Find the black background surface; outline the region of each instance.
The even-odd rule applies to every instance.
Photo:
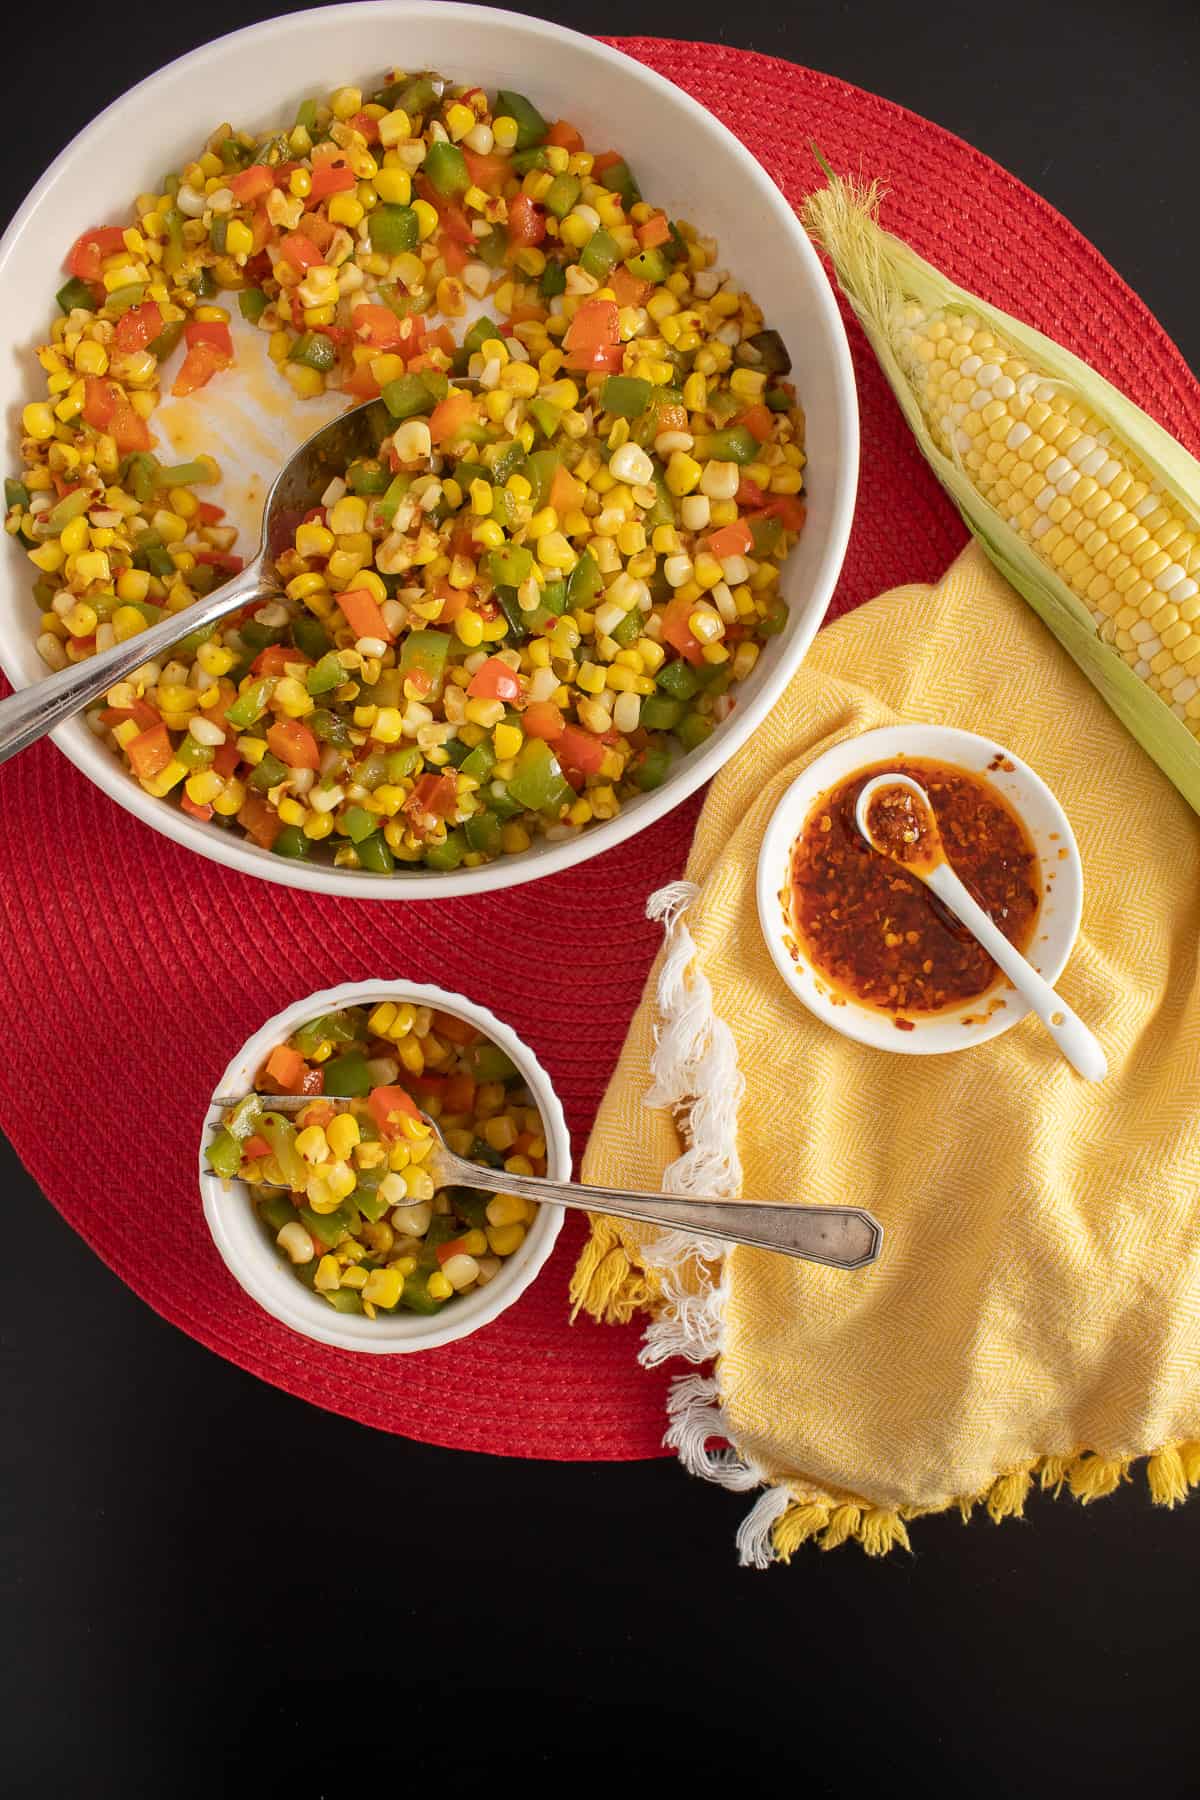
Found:
[[[294,1796],[455,1791],[511,1776],[526,1789],[680,1790],[699,1776],[841,1796],[900,1786],[941,1794],[1193,1792],[1200,1502],[1175,1516],[1149,1508],[1141,1483],[1091,1509],[1038,1499],[1025,1526],[929,1520],[915,1528],[916,1554],[875,1565],[850,1548],[761,1574],[737,1571],[731,1541],[746,1501],[689,1480],[672,1460],[630,1465],[551,1465],[472,1457],[386,1438],[267,1388],[170,1329],[119,1284],[50,1210],[11,1153],[1,1148],[7,1234],[1,1265],[5,1419],[0,1429],[3,1665],[0,1793],[16,1796],[211,1796],[246,1791]],[[1191,0],[1010,0],[1003,8],[837,0],[814,6],[574,2],[541,11],[583,31],[721,39],[824,69],[924,112],[997,158],[1069,215],[1143,295],[1195,365],[1200,364],[1200,251],[1191,196],[1199,153],[1200,16]],[[124,89],[173,55],[272,11],[211,0],[202,13],[129,0],[113,10],[65,0],[24,12],[10,43],[0,201],[6,217],[67,138]]]

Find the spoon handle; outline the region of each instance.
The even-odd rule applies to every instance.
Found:
[[[264,576],[261,552],[232,580],[128,640],[25,687],[0,702],[0,764],[19,753],[146,663],[155,660],[192,632],[213,623],[274,590]]]
[[[439,1175],[453,1184],[599,1213],[773,1251],[843,1269],[859,1269],[878,1259],[883,1239],[883,1228],[869,1212],[854,1207],[797,1205],[787,1202],[708,1199],[624,1191],[492,1170],[466,1161],[439,1147],[436,1154]]]
[[[978,905],[950,866],[942,862],[924,878],[927,884],[968,928],[1051,1033],[1061,1052],[1081,1076],[1093,1081],[1103,1080],[1107,1072],[1106,1055],[1092,1032],[996,926],[987,913]]]

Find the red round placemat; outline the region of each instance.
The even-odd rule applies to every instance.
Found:
[[[580,870],[479,899],[391,906],[302,896],[195,859],[114,807],[48,744],[7,766],[0,787],[8,854],[0,980],[9,1049],[0,1069],[0,1123],[47,1196],[116,1273],[161,1314],[231,1361],[305,1399],[383,1429],[446,1446],[547,1459],[626,1459],[660,1455],[667,1373],[637,1367],[638,1330],[567,1324],[566,1282],[583,1235],[581,1219],[569,1218],[550,1266],[521,1301],[483,1334],[435,1352],[396,1358],[362,1358],[301,1340],[258,1310],[228,1276],[205,1230],[195,1180],[195,1147],[206,1100],[233,1050],[267,1017],[300,994],[347,980],[395,976],[436,982],[487,1003],[531,1044],[555,1081],[580,1150],[658,942],[643,913],[645,896],[682,869],[700,800]],[[880,177],[892,189],[884,220],[950,276],[1033,323],[1092,362],[1193,449],[1200,447],[1200,389],[1161,328],[1095,249],[1049,206],[996,165],[935,125],[823,74],[726,47],[643,39],[609,40],[695,95],[741,138],[795,203],[817,180],[807,141],[815,139],[836,167]],[[850,329],[862,407],[863,460],[858,516],[831,615],[901,582],[934,580],[962,544],[965,530],[921,459],[860,332]],[[41,1098],[62,1080],[67,1045],[74,1106]]]

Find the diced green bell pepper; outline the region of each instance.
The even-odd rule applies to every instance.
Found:
[[[494,270],[499,270],[505,266],[509,246],[508,231],[502,226],[496,225],[488,235],[475,241],[475,253],[486,266]]]
[[[567,599],[569,607],[587,609],[603,588],[603,578],[596,562],[589,552],[584,551],[570,574],[567,583]]]
[[[427,866],[439,871],[451,871],[459,867],[468,849],[467,841],[462,830],[455,828],[448,831],[444,842],[430,845],[425,852],[425,861]]]
[[[642,635],[645,619],[639,608],[635,606],[628,611],[623,618],[615,627],[611,635],[614,641],[622,648],[628,648]]]
[[[655,678],[657,687],[672,698],[685,701],[693,697],[699,689],[700,683],[693,669],[686,661],[680,659],[667,662],[661,667]]]
[[[481,1040],[466,1047],[463,1053],[463,1059],[468,1069],[478,1084],[506,1082],[518,1076],[520,1071],[509,1056],[495,1044]]]
[[[351,1097],[364,1096],[370,1091],[371,1079],[365,1056],[360,1051],[351,1050],[338,1057],[329,1059],[324,1065],[324,1094],[340,1097]]]
[[[638,723],[647,730],[673,731],[685,713],[684,701],[661,694],[647,696],[643,701]]]
[[[327,1249],[333,1249],[350,1226],[350,1216],[342,1206],[330,1214],[317,1214],[310,1207],[302,1206],[298,1208],[299,1217],[313,1238]]]
[[[378,458],[361,458],[349,463],[346,472],[347,483],[353,493],[360,496],[382,495],[387,491],[391,480],[390,472],[380,462]]]
[[[299,826],[289,825],[283,827],[271,846],[273,853],[285,858],[304,861],[310,855],[311,843]]]
[[[660,283],[666,280],[670,272],[670,265],[658,247],[652,247],[639,252],[625,261],[625,266],[638,280]]]
[[[582,183],[577,176],[564,173],[555,177],[543,198],[542,203],[548,211],[561,220],[571,211],[578,201],[582,188]]]
[[[417,630],[408,632],[402,646],[398,666],[402,682],[416,677],[416,684],[422,686],[421,700],[427,701],[440,695],[451,640],[448,633],[432,630]]]
[[[364,1313],[364,1308],[360,1293],[352,1288],[339,1287],[335,1289],[321,1289],[321,1296],[334,1310],[347,1315]],[[380,1310],[395,1310],[385,1308]]]
[[[423,760],[422,752],[414,745],[408,745],[403,748],[391,751],[386,756],[386,777],[388,782],[396,784],[416,774]]]
[[[772,605],[767,615],[759,622],[758,629],[763,636],[777,635],[783,631],[787,623],[788,617],[787,603],[778,597]]]
[[[564,805],[574,798],[574,792],[563,775],[559,764],[549,744],[543,740],[527,738],[518,753],[513,774],[508,781],[508,794],[526,809],[556,818]]]
[[[438,1313],[445,1302],[434,1298],[429,1294],[427,1274],[417,1271],[405,1277],[398,1304],[400,1308],[419,1314],[432,1315]]]
[[[205,1154],[213,1172],[225,1179],[236,1177],[241,1161],[241,1147],[237,1140],[223,1125],[214,1135],[206,1147]]]
[[[592,236],[581,252],[580,267],[587,273],[602,284],[620,259],[620,250],[615,240],[607,230],[600,228]]]
[[[64,314],[69,314],[74,308],[96,311],[97,303],[87,283],[78,278],[72,277],[56,292],[56,300]]]
[[[447,141],[433,141],[427,150],[423,166],[423,172],[436,192],[444,198],[449,198],[464,192],[471,184],[471,178],[464,154],[460,147]]]
[[[685,713],[674,733],[685,750],[690,751],[696,748],[706,740],[713,730],[713,720],[695,711]]]
[[[258,1202],[258,1212],[263,1223],[276,1235],[288,1223],[292,1222],[296,1217],[296,1210],[288,1196],[277,1192]]]
[[[391,256],[413,251],[419,242],[419,224],[417,215],[411,205],[384,203],[375,207],[368,216],[368,229],[371,246],[374,253]]]
[[[547,505],[551,485],[562,460],[557,451],[546,447],[529,453],[526,460],[525,474],[533,489],[531,504],[536,512]]]
[[[176,747],[174,753],[176,759],[191,771],[199,771],[212,765],[215,753],[212,747],[201,744],[188,732]]]
[[[260,289],[253,286],[240,290],[238,297],[238,305],[241,316],[251,324],[257,324],[268,304],[267,295]]]
[[[226,720],[236,728],[240,729],[255,723],[263,714],[275,686],[276,677],[265,676],[252,683],[226,710]]]
[[[30,492],[23,482],[7,478],[4,483],[5,510],[10,510],[16,506],[20,506],[23,510],[28,509],[30,502]]]
[[[525,546],[508,543],[502,547],[490,550],[487,557],[487,572],[494,586],[503,586],[518,588],[532,574],[533,562],[533,552]]]
[[[752,517],[748,522],[752,537],[752,553],[757,560],[762,560],[768,557],[777,549],[782,533],[781,521],[775,516]]]
[[[539,284],[539,293],[544,298],[554,298],[565,293],[566,281],[565,270],[561,264],[552,260],[547,260]]]
[[[395,858],[381,831],[376,831],[355,844],[360,867],[366,871],[377,873],[391,873],[395,867]]]
[[[278,758],[267,750],[259,762],[252,770],[248,779],[248,785],[259,792],[266,793],[271,788],[288,779],[291,770]]]
[[[633,419],[640,417],[650,404],[653,391],[652,384],[645,380],[629,376],[613,375],[605,379],[601,392],[601,401],[605,410],[615,416]]]
[[[256,1131],[267,1143],[288,1185],[294,1189],[302,1189],[307,1179],[307,1166],[295,1147],[297,1131],[293,1123],[281,1114],[265,1110],[256,1123]]]
[[[87,487],[80,487],[68,494],[51,509],[46,518],[46,523],[50,532],[57,535],[74,519],[84,513],[93,502],[95,497]]]
[[[461,772],[473,778],[481,784],[489,779],[497,759],[491,743],[485,738],[471,750],[460,766]]]
[[[501,848],[501,821],[493,812],[481,811],[470,816],[465,822],[463,829],[468,847],[471,851],[493,856],[499,855]]]
[[[184,320],[174,320],[166,323],[160,333],[147,347],[148,351],[160,362],[164,361],[174,350],[182,338],[184,325]]]
[[[641,791],[651,791],[662,785],[670,770],[671,758],[669,752],[664,749],[655,747],[648,749],[634,771],[634,778]]]
[[[640,191],[629,167],[623,158],[607,167],[598,178],[601,184],[610,191],[619,195],[626,213],[641,199]]]
[[[420,374],[406,374],[385,384],[381,392],[382,400],[392,418],[401,421],[415,416],[431,413],[435,404],[435,398],[426,382]]]
[[[564,415],[564,409],[539,396],[529,401],[528,412],[534,423],[546,438],[552,438],[558,430]]]
[[[360,1035],[362,1028],[361,1016],[353,1010],[320,1015],[301,1026],[293,1035],[294,1046],[304,1057],[310,1057],[324,1043],[352,1042]]]
[[[708,456],[719,461],[732,462],[744,466],[755,461],[759,452],[758,441],[747,427],[738,425],[710,434],[705,443]]]
[[[321,373],[326,373],[332,369],[337,359],[337,353],[332,339],[325,333],[318,331],[305,331],[295,340],[288,354],[289,361]]]
[[[305,682],[308,692],[314,696],[329,692],[342,684],[346,679],[346,672],[336,652],[329,651],[317,663],[306,671]]]
[[[307,716],[305,722],[319,741],[330,744],[340,749],[347,749],[351,746],[350,729],[346,721],[330,708],[318,708]]]
[[[515,147],[518,152],[542,144],[547,134],[547,122],[536,108],[525,96],[512,90],[498,90],[494,117],[510,117],[517,123],[518,131]]]

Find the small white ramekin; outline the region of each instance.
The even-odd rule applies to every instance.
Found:
[[[256,1217],[248,1187],[241,1181],[224,1182],[209,1169],[203,1149],[222,1118],[215,1104],[206,1115],[199,1155],[200,1186],[205,1216],[216,1246],[233,1277],[256,1302],[286,1326],[307,1337],[342,1349],[377,1354],[398,1354],[431,1349],[468,1336],[497,1317],[523,1293],[548,1259],[562,1225],[562,1208],[543,1204],[523,1243],[486,1287],[454,1299],[434,1316],[403,1313],[375,1317],[338,1313],[297,1278]],[[546,1072],[523,1041],[487,1009],[455,993],[398,978],[344,985],[304,997],[266,1022],[238,1051],[219,1080],[215,1094],[248,1093],[267,1054],[309,1019],[354,1005],[373,1005],[386,1000],[405,1000],[454,1014],[477,1028],[513,1059],[545,1124],[548,1175],[558,1179],[571,1179],[571,1144],[562,1108]]]
[[[1005,982],[985,995],[933,1014],[905,1013],[914,1029],[898,1030],[892,1015],[832,992],[827,980],[812,965],[792,924],[790,877],[792,848],[819,797],[859,770],[905,756],[922,757],[961,767],[984,777],[1006,799],[1026,827],[1038,855],[1042,887],[1039,914],[1026,959],[1048,982],[1056,983],[1067,962],[1081,921],[1083,885],[1082,865],[1074,834],[1059,802],[1034,770],[992,739],[940,725],[896,725],[845,739],[813,762],[785,793],[766,830],[758,862],[757,895],[760,923],[773,960],[787,985],[814,1014],[845,1036],[872,1047],[907,1055],[939,1054],[980,1044],[1010,1029],[1027,1015],[1027,1004]]]

